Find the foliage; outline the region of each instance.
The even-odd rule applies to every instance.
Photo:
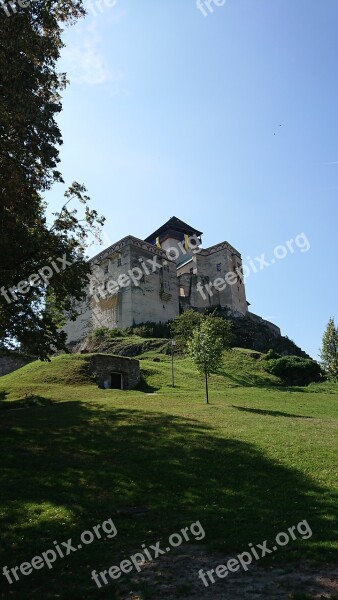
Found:
[[[121,329],[110,329],[106,327],[102,327],[94,329],[90,335],[90,339],[96,341],[101,341],[111,339],[118,337],[122,337],[124,335],[124,331]]]
[[[199,327],[194,330],[191,338],[187,344],[188,355],[189,355],[193,363],[201,374],[205,374],[209,375],[218,371],[222,365],[223,359],[223,343],[221,338],[216,336],[209,320],[204,320]]]
[[[264,357],[265,360],[277,359],[281,358],[281,355],[279,353],[272,349],[269,349],[265,356]]]
[[[222,343],[223,349],[227,349],[230,348],[233,342],[232,329],[232,323],[229,321],[221,317],[215,316],[212,314],[204,316],[204,320],[210,324],[211,331],[213,332],[215,336],[221,339]]]
[[[223,361],[223,353],[224,343],[221,337],[218,336],[212,323],[211,319],[209,317],[202,319],[201,324],[194,329],[191,339],[187,343],[187,351],[194,365],[200,373],[205,375],[206,387],[206,396],[207,402],[209,401],[208,390],[208,377],[210,374],[218,371],[222,365]]]
[[[196,327],[200,325],[202,320],[202,314],[199,312],[192,309],[188,309],[174,319],[171,327],[172,331],[172,335],[180,342],[184,344],[191,338]]]
[[[147,321],[147,322],[132,326],[130,329],[133,334],[145,338],[169,338],[171,331],[171,322],[165,323],[158,323]]]
[[[221,317],[214,314],[203,314],[192,309],[189,309],[177,317],[176,317],[172,324],[172,332],[174,337],[184,346],[186,346],[188,341],[192,338],[196,327],[200,327],[204,322],[208,322],[210,324],[210,328],[216,336],[222,340],[223,348],[225,349],[230,347],[232,342],[232,326],[231,322]]]
[[[84,253],[89,233],[97,234],[103,222],[95,210],[89,209],[89,199],[84,186],[74,182],[66,192],[62,208],[56,212],[52,223],[47,223],[45,193],[56,183],[64,184],[61,173],[57,169],[62,138],[55,118],[62,109],[61,93],[66,84],[66,75],[57,72],[56,65],[63,45],[61,37],[63,27],[75,21],[85,13],[80,0],[66,0],[62,2],[37,0],[23,7],[15,3],[15,9],[8,18],[2,7],[0,17],[0,183],[1,198],[0,215],[0,338],[6,347],[16,347],[19,343],[28,351],[45,360],[52,350],[64,348],[65,336],[59,329],[59,316],[65,312],[70,320],[76,317],[76,301],[82,299],[89,269]],[[48,280],[29,280],[44,267],[52,268],[52,277]],[[59,266],[63,256],[67,261],[67,268],[53,269],[52,262]],[[72,205],[73,200],[81,204],[81,211]]]
[[[323,335],[322,341],[321,358],[322,365],[327,377],[330,381],[337,382],[338,380],[338,327],[335,326],[334,319],[330,318],[329,322]]]
[[[320,365],[316,362],[310,359],[306,359],[292,355],[276,359],[268,360],[265,365],[265,369],[272,374],[280,378],[287,385],[298,385],[302,386],[307,385],[312,382],[317,382],[321,380],[322,376]]]

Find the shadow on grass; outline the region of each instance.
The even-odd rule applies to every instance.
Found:
[[[282,386],[278,386],[278,391],[292,393],[298,392],[303,393],[312,393],[316,390],[308,386],[298,386],[280,385]]]
[[[246,377],[248,378],[236,376],[223,369],[219,370],[219,374],[226,377],[235,384],[239,386],[248,387],[275,388],[279,385],[273,381],[263,372],[259,376],[253,373],[249,373],[251,374]]]
[[[142,369],[140,382],[137,387],[136,389],[139,391],[147,393],[152,393],[156,391],[161,388],[149,385],[146,378],[153,373],[150,369]]]
[[[264,415],[276,417],[301,418],[302,419],[312,419],[313,417],[294,414],[283,412],[270,410],[258,409],[251,408],[232,405],[232,408],[234,408],[240,411],[247,412],[260,415]]]
[[[46,568],[36,571],[7,588],[13,598],[58,597],[62,599],[115,598],[112,586],[98,590],[91,580],[90,571],[106,569],[141,548],[142,543],[148,545],[162,539],[164,544],[169,535],[200,519],[206,534],[205,542],[225,552],[243,552],[250,542],[256,544],[266,540],[272,541],[278,533],[306,519],[314,533],[311,539],[292,542],[284,549],[280,547],[275,560],[311,557],[324,561],[334,558],[333,546],[337,539],[337,501],[332,491],[318,485],[298,471],[270,459],[254,445],[238,440],[219,437],[214,430],[196,420],[134,410],[107,408],[79,402],[69,402],[46,408],[4,413],[0,421],[1,469],[0,490],[3,519],[1,527],[3,554],[0,559],[3,565],[15,566],[53,547],[53,540],[61,542],[71,538],[77,543],[82,532],[110,518],[114,520],[118,533],[116,538],[103,538],[56,562],[52,571]],[[143,517],[125,519],[118,514],[122,508],[141,505],[150,511]]]
[[[1,402],[5,401],[6,397],[9,394],[6,391],[2,390],[0,390],[0,405],[1,403]]]
[[[0,401],[0,410],[15,410],[31,408],[42,407],[49,406],[55,404],[52,400],[44,398],[44,397],[36,395],[28,395],[23,398],[10,402],[6,401],[4,402]]]

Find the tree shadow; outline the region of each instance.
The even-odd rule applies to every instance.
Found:
[[[56,562],[53,571],[45,568],[21,579],[10,588],[11,597],[30,600],[38,596],[68,598],[114,598],[112,588],[97,590],[90,578],[91,569],[105,569],[127,557],[144,543],[148,545],[160,540],[167,540],[169,535],[199,520],[206,533],[205,542],[225,552],[244,552],[249,544],[273,539],[278,533],[306,519],[313,531],[312,539],[290,542],[284,552],[288,559],[320,556],[321,560],[332,559],[334,543],[337,539],[337,501],[332,491],[316,484],[303,474],[269,458],[255,445],[235,439],[220,437],[212,428],[192,419],[107,406],[73,401],[44,408],[6,413],[0,423],[0,439],[2,462],[0,484],[1,506],[4,517],[1,530],[3,543],[2,563],[13,567],[52,547],[54,540],[64,541],[70,538],[79,541],[80,533],[112,517],[118,531],[117,538],[96,540],[78,552]],[[121,515],[121,508],[143,506],[149,511],[143,517],[124,519]],[[279,548],[278,561],[282,559],[284,550]]]
[[[8,402],[9,401],[0,402],[0,410],[17,410],[22,409],[42,407],[47,406],[53,405],[56,403],[51,400],[35,394],[30,394],[22,398]]]
[[[3,401],[5,401],[6,397],[8,394],[9,393],[3,390],[0,390],[0,406]]]
[[[274,382],[270,379],[263,371],[259,376],[251,372],[247,379],[243,377],[236,376],[225,370],[221,369],[218,373],[224,376],[238,386],[247,387],[273,388],[280,387]]]
[[[278,417],[298,418],[305,419],[312,419],[313,417],[294,414],[278,411],[260,409],[244,407],[233,405],[231,405],[232,407],[240,411],[252,413],[261,415],[265,415],[269,416]]]
[[[148,383],[146,378],[151,371],[146,369],[142,369],[141,374],[141,378],[139,383],[136,389],[139,391],[147,393],[152,393],[156,391],[161,388],[152,386]]]
[[[314,393],[314,390],[312,389],[308,386],[298,386],[280,385],[279,387],[278,385],[278,390],[282,392],[293,393],[297,392],[304,393]]]

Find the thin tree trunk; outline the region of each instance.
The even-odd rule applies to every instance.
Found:
[[[208,404],[209,404],[209,400],[208,387],[208,377],[207,373],[205,373],[205,377],[206,391],[206,399]]]

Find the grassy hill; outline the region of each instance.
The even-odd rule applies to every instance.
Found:
[[[140,356],[143,379],[141,389],[131,391],[101,390],[90,380],[87,370],[88,355],[68,355],[55,358],[49,363],[32,363],[0,379],[1,474],[2,564],[13,567],[52,547],[55,540],[79,539],[80,533],[112,517],[118,531],[116,538],[103,538],[56,562],[52,570],[45,568],[21,579],[10,587],[3,577],[4,598],[118,598],[118,584],[98,590],[89,577],[92,569],[105,569],[140,549],[143,543],[149,546],[199,519],[207,533],[203,542],[208,548],[230,553],[244,552],[248,544],[271,540],[281,531],[306,519],[314,532],[311,539],[294,541],[274,554],[270,561],[312,560],[318,563],[337,560],[337,507],[338,385],[314,384],[306,388],[286,388],[279,385],[278,379],[266,373],[259,353],[238,349],[225,353],[223,373],[210,377],[210,406],[205,405],[203,383],[188,359],[175,357],[175,389],[171,387],[171,358],[152,349]],[[127,507],[144,507],[144,516],[125,517]],[[158,598],[149,589],[139,593],[141,599]],[[129,581],[129,576],[123,575],[123,582]]]

